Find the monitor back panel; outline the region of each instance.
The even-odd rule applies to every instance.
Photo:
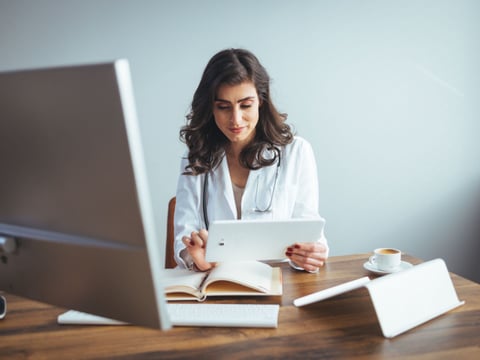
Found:
[[[0,73],[0,234],[12,236],[17,240],[17,250],[12,254],[3,254],[0,264],[0,289],[12,293],[61,306],[125,321],[155,327],[161,327],[159,313],[163,296],[154,285],[155,270],[161,272],[161,261],[154,261],[148,245],[159,241],[146,232],[145,224],[152,223],[152,219],[146,221],[139,198],[139,185],[132,152],[132,138],[129,130],[137,117],[125,113],[125,101],[134,102],[131,87],[124,88],[121,79],[131,80],[127,62],[123,60],[109,63],[19,71]]]

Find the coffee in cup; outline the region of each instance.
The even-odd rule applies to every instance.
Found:
[[[401,251],[397,249],[393,248],[378,248],[374,250],[374,254],[369,258],[369,262],[379,270],[384,271],[391,271],[398,267],[401,263]]]

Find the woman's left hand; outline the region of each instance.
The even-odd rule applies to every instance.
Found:
[[[312,242],[310,243],[297,243],[287,248],[285,255],[293,262],[298,266],[309,272],[316,272],[320,267],[324,266],[326,260],[328,256],[328,248],[324,243],[320,242]]]

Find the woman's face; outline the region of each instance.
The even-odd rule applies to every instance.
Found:
[[[216,124],[221,131],[230,141],[233,145],[242,147],[250,142],[255,137],[255,129],[259,119],[259,108],[260,104],[257,92],[253,83],[248,81],[237,85],[232,85],[224,84],[220,86],[217,92],[213,108],[213,113]]]

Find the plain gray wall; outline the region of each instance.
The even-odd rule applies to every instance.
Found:
[[[271,74],[273,96],[280,110],[287,113],[298,134],[310,140],[316,153],[320,183],[320,212],[327,220],[326,231],[333,255],[367,252],[378,246],[394,246],[423,259],[444,258],[450,270],[480,282],[480,120],[480,40],[480,2],[475,0],[319,1],[246,0],[242,1],[66,0],[0,0],[0,70],[88,63],[124,58],[130,61],[155,210],[162,240],[165,234],[167,201],[175,192],[180,157],[184,149],[178,138],[178,130],[184,123],[191,99],[206,62],[216,52],[227,47],[246,47],[257,55]]]

